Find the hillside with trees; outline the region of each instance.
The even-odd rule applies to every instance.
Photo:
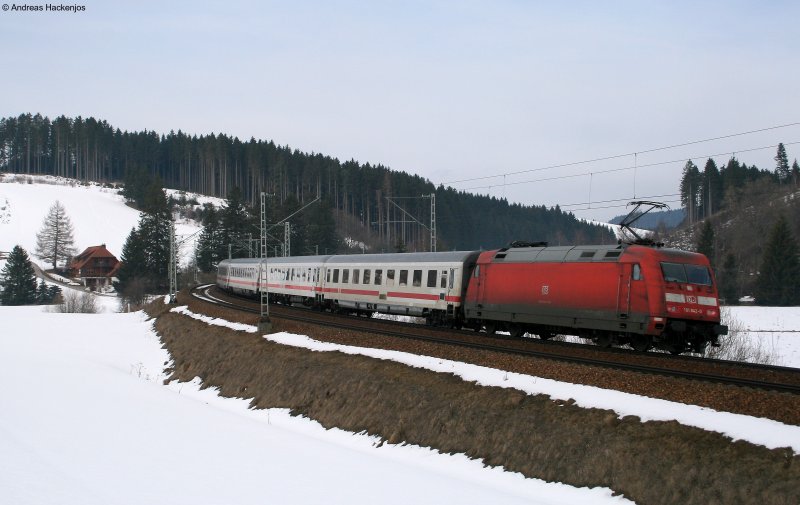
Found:
[[[760,305],[800,305],[800,276],[797,240],[800,235],[800,167],[796,159],[791,165],[784,144],[779,144],[776,151],[774,169],[762,169],[741,163],[733,156],[723,167],[718,167],[712,158],[706,161],[702,171],[690,160],[685,164],[679,190],[687,219],[683,228],[659,237],[669,245],[701,252],[708,256],[717,275],[721,295],[728,303],[735,303],[741,296],[753,296]]]
[[[143,193],[133,194],[154,179],[166,187],[226,198],[236,189],[243,203],[251,207],[258,204],[261,192],[268,193],[274,220],[281,219],[318,198],[300,217],[297,246],[292,247],[293,254],[308,254],[330,248],[332,227],[340,238],[350,238],[376,251],[429,250],[429,232],[424,226],[408,223],[412,218],[426,225],[430,222],[430,199],[402,199],[434,194],[436,198],[438,250],[500,247],[514,240],[545,240],[553,244],[608,243],[615,239],[606,228],[585,223],[558,208],[512,204],[504,200],[470,194],[434,184],[421,177],[392,170],[382,165],[339,160],[322,154],[301,152],[268,140],[251,139],[244,141],[224,134],[188,135],[180,131],[162,135],[152,131],[127,132],[94,118],[60,116],[52,120],[37,114],[23,114],[19,116],[0,119],[0,170],[14,173],[55,175],[88,181],[125,183],[127,195],[134,201],[141,200]],[[320,237],[328,237],[326,246],[320,247]]]

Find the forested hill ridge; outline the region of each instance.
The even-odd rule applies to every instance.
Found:
[[[430,220],[430,200],[400,200],[400,198],[436,194],[436,220],[439,250],[490,248],[503,246],[514,240],[547,241],[553,244],[608,243],[615,239],[606,227],[586,223],[556,208],[510,204],[504,200],[471,194],[436,185],[422,177],[392,170],[382,165],[339,160],[322,154],[301,152],[271,141],[252,139],[245,141],[224,134],[188,135],[180,131],[161,134],[151,131],[127,132],[98,119],[60,116],[52,120],[37,113],[0,119],[0,170],[15,173],[52,175],[97,182],[129,182],[141,177],[160,179],[165,187],[225,198],[235,188],[239,189],[244,201],[256,205],[263,190],[282,211],[297,209],[319,197],[320,201],[313,205],[331,209],[341,236],[353,238],[368,245],[373,250],[428,250],[430,233],[423,226],[399,222],[416,219],[427,225]],[[387,198],[397,198],[394,206]],[[400,207],[409,213],[405,218]]]
[[[761,169],[743,164],[733,157],[719,169],[713,159],[708,159],[701,171],[691,160],[685,164],[680,187],[680,193],[686,218],[682,227],[671,231],[658,231],[654,238],[665,243],[669,246],[701,252],[707,256],[716,272],[721,295],[729,303],[735,303],[742,297],[755,298],[756,303],[764,305],[800,305],[800,166],[795,158],[791,164],[789,154],[782,143],[777,146],[774,169]]]

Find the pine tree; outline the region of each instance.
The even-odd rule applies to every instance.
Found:
[[[73,233],[73,228],[70,220],[60,202],[56,201],[50,208],[45,218],[41,229],[37,235],[37,242],[35,256],[51,264],[55,270],[59,261],[63,261],[65,265],[75,253]]]
[[[36,293],[36,303],[42,305],[49,304],[53,303],[56,297],[61,294],[61,290],[59,286],[56,285],[48,286],[42,278],[39,283]]]
[[[698,201],[698,197],[701,193],[700,175],[697,166],[689,159],[684,166],[682,178],[680,185],[681,200],[683,207],[687,210],[687,214],[689,223],[694,223],[698,215],[697,209]]]
[[[711,223],[707,218],[703,224],[697,246],[697,252],[705,255],[709,260],[713,268],[715,261],[715,250],[714,243],[715,237],[713,225]]]
[[[795,159],[792,165],[791,174],[792,180],[795,186],[797,186],[800,182],[800,165],[798,165],[797,159]]]
[[[762,262],[756,288],[756,300],[758,304],[784,306],[800,304],[800,262],[798,245],[784,216],[780,216],[772,230],[762,258]]]
[[[170,229],[173,225],[165,193],[154,184],[150,189],[145,199],[145,206],[146,212],[141,213],[138,227],[132,230],[125,242],[121,257],[122,264],[117,276],[119,280],[116,288],[126,296],[131,286],[139,289],[162,291],[167,288],[170,244]]]
[[[27,305],[36,303],[37,285],[35,271],[26,251],[22,247],[17,245],[14,248],[8,258],[7,262],[0,275],[0,304],[5,305]]]
[[[117,274],[118,282],[116,285],[116,289],[124,294],[134,279],[144,279],[147,277],[146,268],[146,254],[145,249],[146,245],[138,232],[137,228],[133,228],[125,241],[120,258],[121,264]]]
[[[783,183],[789,181],[790,171],[787,154],[784,145],[780,142],[777,149],[777,153],[774,159],[776,163],[775,173],[779,181]]]
[[[205,272],[210,272],[214,270],[219,262],[224,257],[219,254],[222,250],[222,232],[220,218],[220,214],[213,205],[209,204],[206,208],[202,221],[203,229],[199,238],[197,246],[197,257],[198,267]]]
[[[340,240],[336,232],[336,226],[333,214],[333,210],[329,202],[325,201],[319,201],[313,208],[309,209],[308,224],[306,227],[306,232],[308,247],[321,254],[333,254],[337,252],[340,246]]]
[[[217,253],[220,258],[227,258],[228,254],[228,246],[231,245],[232,254],[233,258],[247,256],[246,242],[254,230],[251,215],[238,187],[234,187],[228,194],[226,201],[226,206],[220,211],[221,229],[221,236],[220,249]]]

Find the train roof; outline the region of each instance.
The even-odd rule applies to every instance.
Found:
[[[447,252],[429,252],[407,253],[367,254],[345,255],[340,255],[332,256],[327,263],[345,264],[366,263],[388,264],[391,263],[438,263],[465,262],[475,258],[479,255],[480,251],[451,251]]]
[[[600,262],[617,261],[626,248],[620,245],[583,245],[577,246],[532,247],[506,248],[498,250],[491,261],[506,262],[570,262],[574,261],[587,262],[599,261]]]
[[[274,257],[267,258],[267,264],[302,264],[309,263],[318,264],[322,263],[339,264],[353,264],[374,263],[378,264],[399,263],[437,263],[464,262],[477,257],[481,251],[452,251],[446,252],[394,253],[378,254],[328,255],[308,256]],[[224,264],[237,265],[249,265],[258,263],[258,258],[239,258],[230,260],[224,260]]]

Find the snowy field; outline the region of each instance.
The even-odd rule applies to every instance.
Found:
[[[382,445],[373,437],[336,430],[326,430],[311,420],[291,417],[286,410],[251,411],[244,400],[219,398],[213,390],[200,391],[197,383],[163,385],[162,365],[170,359],[142,313],[85,315],[46,313],[42,307],[0,307],[3,330],[0,341],[4,362],[0,370],[0,381],[7,385],[0,393],[0,503],[65,505],[169,503],[178,504],[264,503],[325,504],[517,504],[630,503],[605,489],[586,489],[529,479],[497,468],[487,468],[461,455],[443,455],[421,447]]]
[[[0,174],[0,251],[10,252],[15,245],[21,245],[41,267],[50,268],[33,257],[36,244],[36,237],[51,206],[58,200],[63,206],[73,225],[75,246],[78,253],[91,246],[105,244],[111,253],[120,258],[125,240],[132,229],[139,223],[139,212],[125,205],[123,198],[116,189],[104,187],[98,184],[81,185],[72,180],[48,176],[25,176]],[[178,220],[176,224],[176,234],[178,242],[186,238],[180,250],[181,255],[180,262],[185,265],[193,253],[200,225],[192,221]],[[200,203],[207,201],[219,204],[221,200],[207,197],[199,198]],[[169,193],[178,198],[179,194],[173,191]]]

